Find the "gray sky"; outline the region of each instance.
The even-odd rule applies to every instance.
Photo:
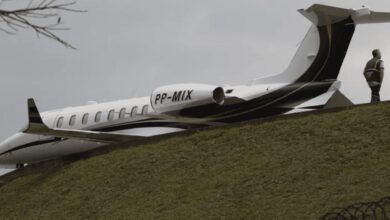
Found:
[[[386,0],[367,1],[349,0],[342,1],[276,0],[271,1],[259,0],[202,0],[198,1],[178,0],[121,0],[111,1],[81,0],[77,3],[76,8],[89,10],[87,13],[68,13],[62,16],[65,25],[73,29],[58,34],[76,46],[78,50],[67,49],[55,42],[42,37],[38,39],[33,31],[23,31],[15,35],[0,34],[0,61],[1,67],[0,94],[0,141],[24,127],[27,121],[26,99],[34,96],[41,111],[57,108],[80,105],[92,100],[100,102],[148,95],[158,86],[177,83],[194,82],[219,85],[244,83],[249,79],[282,72],[287,66],[310,25],[308,21],[296,11],[300,8],[305,8],[316,2],[350,8],[358,8],[364,5],[376,11],[390,11],[390,2]],[[362,70],[366,62],[371,56],[371,50],[378,47],[382,50],[385,67],[390,66],[390,23],[358,26],[339,78],[343,82],[342,91],[355,102],[365,102],[369,100],[370,93],[362,75]],[[386,75],[382,95],[385,100],[390,98],[390,78]]]

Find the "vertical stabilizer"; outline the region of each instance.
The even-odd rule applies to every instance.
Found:
[[[343,62],[355,30],[355,24],[375,23],[390,22],[390,13],[376,12],[371,11],[367,8],[364,8],[356,10],[340,8],[317,4],[305,9],[297,10],[313,24],[301,44],[287,69],[282,73],[278,75],[256,79],[251,84],[274,83],[289,83],[293,82],[300,83],[320,81],[336,80],[339,74]]]

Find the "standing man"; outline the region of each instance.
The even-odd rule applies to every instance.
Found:
[[[380,102],[380,94],[379,94],[381,87],[384,75],[384,63],[381,59],[381,53],[379,49],[376,49],[372,51],[373,58],[367,62],[364,72],[364,75],[370,88],[372,92],[371,97],[371,103]]]

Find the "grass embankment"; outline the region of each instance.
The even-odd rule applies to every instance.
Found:
[[[0,188],[0,219],[143,219],[202,219],[206,218],[249,219],[317,219],[335,207],[344,207],[361,201],[375,201],[390,194],[390,106],[389,103],[358,107],[340,112],[308,115],[261,123],[254,123],[228,128],[221,128],[202,131],[183,137],[175,137],[138,147],[114,150],[109,153],[88,158],[71,163],[64,163],[59,160],[21,170],[19,177]]]

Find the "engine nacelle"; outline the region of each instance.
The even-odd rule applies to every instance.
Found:
[[[202,84],[179,84],[175,85],[164,86],[154,90],[151,96],[151,105],[155,112],[159,113],[172,114],[177,114],[177,112],[183,109],[210,104],[215,104],[222,105],[225,100],[225,94],[223,88],[215,86]]]

